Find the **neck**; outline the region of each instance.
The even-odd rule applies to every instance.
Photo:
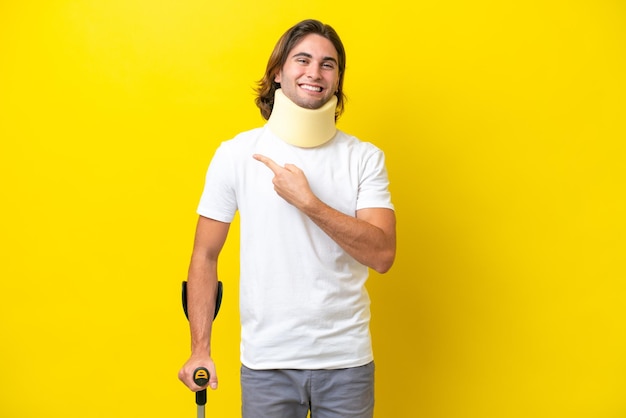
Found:
[[[284,95],[281,89],[276,89],[273,109],[267,124],[270,130],[282,140],[292,145],[305,148],[310,148],[319,146],[329,141],[336,134],[335,117],[335,112],[337,101],[336,96],[333,96],[325,105],[318,109],[309,109],[303,108],[297,105]]]

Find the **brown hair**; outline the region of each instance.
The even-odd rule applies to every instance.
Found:
[[[274,103],[274,96],[276,89],[280,88],[280,84],[274,81],[275,76],[285,63],[289,52],[306,36],[310,34],[315,34],[320,35],[331,41],[338,53],[338,64],[339,78],[337,91],[334,93],[337,97],[337,105],[335,113],[336,120],[343,113],[346,97],[343,91],[343,84],[346,62],[345,50],[343,44],[335,30],[330,26],[319,21],[310,19],[298,23],[285,32],[278,41],[268,61],[265,73],[262,79],[258,82],[257,95],[255,102],[259,108],[263,117],[267,120],[270,116]]]

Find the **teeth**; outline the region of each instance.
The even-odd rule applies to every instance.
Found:
[[[301,87],[304,89],[317,92],[321,92],[322,90],[322,88],[321,87],[317,87],[308,85],[302,85]]]

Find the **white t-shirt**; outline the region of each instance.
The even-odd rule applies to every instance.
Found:
[[[281,165],[292,163],[304,171],[313,192],[326,204],[350,216],[355,216],[357,210],[365,208],[392,208],[383,152],[371,144],[363,142],[340,131],[327,143],[315,148],[302,148],[287,144],[274,135],[266,126],[242,133],[219,146],[207,171],[205,186],[198,209],[199,215],[224,222],[231,222],[238,209],[240,213],[240,264],[241,362],[251,369],[333,369],[362,366],[373,360],[369,330],[370,300],[364,285],[368,275],[368,268],[349,255],[306,216],[275,193],[272,181],[274,175],[268,167],[253,158],[252,154],[263,154]]]

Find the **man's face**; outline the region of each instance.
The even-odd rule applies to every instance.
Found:
[[[339,81],[338,54],[333,44],[328,39],[316,34],[311,34],[304,37],[288,54],[287,60],[281,70],[275,77],[274,81],[280,83],[283,93],[297,105],[304,108],[315,109],[322,107],[333,96],[337,89]]]

